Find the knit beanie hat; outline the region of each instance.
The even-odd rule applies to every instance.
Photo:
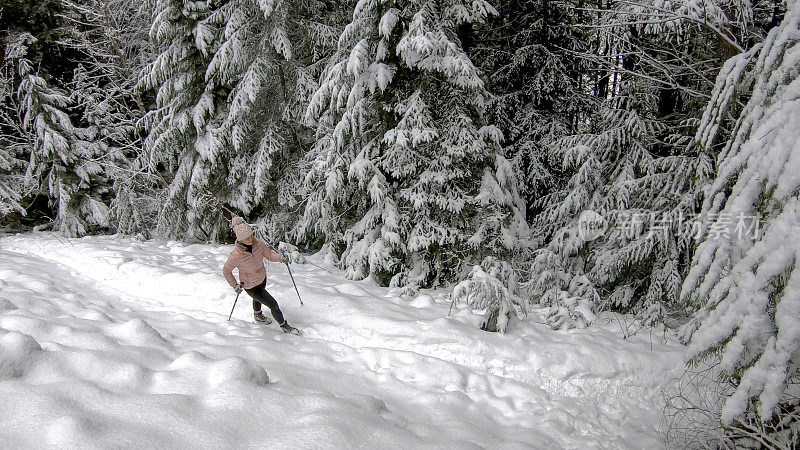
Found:
[[[232,220],[231,225],[234,232],[238,241],[242,241],[247,238],[254,235],[253,230],[240,216],[235,216]]]

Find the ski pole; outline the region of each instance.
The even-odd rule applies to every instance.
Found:
[[[241,293],[241,291],[237,293],[236,298],[234,303],[230,314],[229,317],[228,321],[230,321],[233,312],[235,308],[235,306],[238,300],[238,298]]]
[[[303,302],[301,297],[300,296],[299,291],[294,280],[292,272],[288,263],[287,261],[286,263],[285,263],[297,294],[300,301],[300,304],[303,305]],[[288,260],[284,251],[280,250],[281,254]]]

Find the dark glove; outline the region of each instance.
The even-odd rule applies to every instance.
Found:
[[[285,253],[281,253],[281,258],[280,262],[285,264],[289,262],[289,258],[288,257]]]
[[[237,294],[239,294],[242,292],[243,288],[243,283],[241,283],[234,286],[234,289]]]

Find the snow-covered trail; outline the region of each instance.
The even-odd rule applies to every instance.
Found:
[[[662,405],[660,387],[681,371],[681,347],[673,342],[663,345],[645,335],[623,340],[616,323],[560,333],[534,322],[516,323],[507,335],[478,331],[479,316],[461,305],[448,317],[449,302],[440,294],[422,295],[412,300],[398,297],[393,290],[346,280],[335,269],[329,272],[309,264],[292,265],[305,306],[301,308],[284,266],[269,264],[268,285],[290,323],[305,330],[302,337],[282,334],[277,327],[252,324],[250,298],[242,294],[230,323],[226,321],[234,296],[219,271],[231,247],[134,240],[116,237],[92,237],[68,240],[44,233],[0,237],[0,413],[0,440],[11,447],[48,447],[55,446],[260,447],[271,444],[315,448],[663,448],[656,432]]]

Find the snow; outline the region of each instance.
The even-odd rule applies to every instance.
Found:
[[[270,263],[267,287],[278,300],[289,322],[304,330],[304,336],[285,335],[275,327],[252,323],[250,298],[240,297],[231,322],[226,321],[234,296],[220,273],[230,247],[98,236],[70,240],[47,233],[0,235],[0,399],[0,441],[10,448],[80,447],[262,447],[273,443],[303,448],[663,448],[657,429],[663,404],[661,388],[682,372],[683,348],[668,335],[665,342],[642,333],[624,340],[616,321],[600,322],[583,330],[554,331],[540,323],[543,310],[532,310],[528,321],[513,321],[506,334],[482,332],[477,327],[483,317],[462,304],[452,307],[443,292],[427,291],[412,298],[399,298],[398,290],[346,279],[340,271],[323,269],[322,255],[307,256],[308,263],[291,266],[305,304],[302,308],[284,266]]]

